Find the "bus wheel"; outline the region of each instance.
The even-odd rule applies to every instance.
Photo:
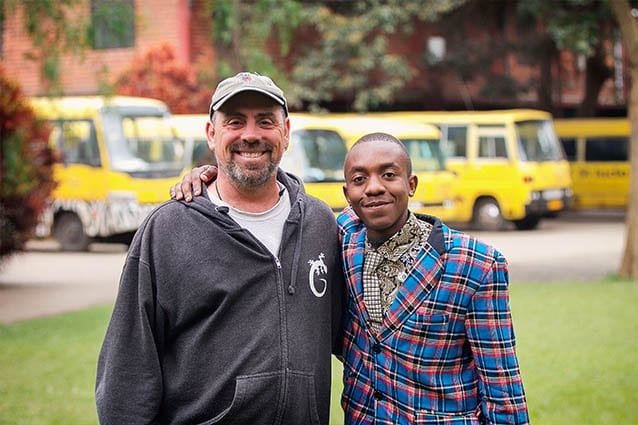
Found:
[[[519,220],[514,220],[513,222],[515,226],[518,230],[532,230],[537,228],[540,221],[542,217],[535,215],[529,215],[524,218]]]
[[[54,237],[58,242],[62,251],[87,251],[90,243],[90,238],[84,233],[83,224],[77,215],[69,212],[65,212],[56,217],[53,232]]]
[[[492,198],[482,198],[477,201],[474,207],[472,222],[473,227],[478,230],[495,231],[503,230],[505,225],[505,221],[497,201]]]

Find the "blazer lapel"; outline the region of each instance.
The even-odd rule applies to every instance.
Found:
[[[403,323],[429,295],[434,287],[439,283],[443,269],[444,262],[441,255],[432,245],[428,244],[426,249],[419,253],[416,261],[416,265],[403,282],[382,324],[380,331],[379,339],[382,340],[401,327]]]
[[[365,306],[363,295],[363,269],[365,254],[365,244],[366,232],[364,230],[356,233],[352,233],[349,237],[349,243],[345,244],[344,248],[344,255],[347,263],[345,268],[347,275],[347,283],[349,296],[354,300],[354,304],[357,310],[358,315],[361,319],[362,324],[367,328],[368,326],[369,315]]]

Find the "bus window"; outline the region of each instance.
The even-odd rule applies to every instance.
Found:
[[[296,146],[301,146],[304,152],[308,167],[301,178],[306,182],[328,181],[343,181],[343,169],[345,157],[347,150],[343,140],[335,131],[321,130],[300,130],[292,132],[292,143]]]
[[[214,154],[209,148],[206,138],[201,140],[196,140],[194,144],[191,163],[192,167],[198,167],[209,164],[216,165],[216,158]]]
[[[504,137],[496,136],[480,136],[479,139],[479,151],[478,158],[507,158],[506,141]]]
[[[467,157],[466,149],[467,145],[467,126],[459,126],[449,125],[442,128],[442,139],[444,142],[445,155],[448,157],[456,157],[463,158]]]
[[[441,171],[445,169],[445,160],[440,148],[440,144],[438,140],[422,139],[414,139],[402,138],[401,140],[408,151],[412,161],[414,171],[420,172],[421,171]]]
[[[86,120],[66,121],[57,121],[54,133],[58,140],[57,147],[61,149],[63,160],[65,164],[81,164],[93,166],[100,166],[100,160],[93,122]]]
[[[103,117],[107,146],[111,160],[111,166],[114,170],[133,173],[137,176],[154,175],[167,177],[179,175],[183,167],[184,156],[185,152],[182,140],[174,136],[170,122],[161,115],[137,115],[132,110],[121,111],[115,108],[104,108]]]
[[[597,138],[590,138],[586,139],[586,143],[585,160],[589,162],[596,161],[604,162],[617,161],[628,161],[628,139],[625,137],[599,137]]]
[[[520,159],[524,161],[559,161],[564,159],[560,149],[560,145],[549,120],[535,121],[520,121],[515,123],[520,151]]]
[[[569,162],[573,162],[577,160],[577,140],[574,138],[565,138],[561,140],[565,154]]]

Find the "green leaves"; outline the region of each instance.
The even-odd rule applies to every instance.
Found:
[[[5,77],[0,67],[0,258],[22,247],[31,235],[40,215],[44,209],[50,193],[54,186],[52,174],[53,155],[48,146],[48,128],[40,121],[36,120],[33,112],[26,104],[18,85]]]
[[[296,0],[258,0],[248,1],[234,0],[209,4],[214,20],[214,37],[219,53],[218,71],[221,78],[244,69],[270,75],[284,88],[291,106],[318,110],[323,102],[332,101],[336,97],[347,100],[349,110],[366,111],[392,102],[396,94],[414,74],[408,58],[399,54],[388,54],[389,37],[410,35],[416,22],[431,20],[464,4],[467,0],[360,0],[344,2],[303,2]],[[293,36],[304,38],[297,45]]]

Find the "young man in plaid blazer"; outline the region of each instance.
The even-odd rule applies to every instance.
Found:
[[[434,217],[414,214],[408,210],[408,198],[414,194],[418,182],[412,171],[409,155],[400,141],[389,134],[375,133],[364,136],[352,147],[346,159],[344,193],[350,205],[338,218],[348,289],[344,326],[344,389],[342,400],[346,424],[443,424],[447,425],[492,424],[529,424],[526,402],[515,350],[515,341],[508,299],[508,274],[506,260],[500,252],[468,235],[451,229]],[[217,175],[214,167],[206,166],[195,169],[173,188],[179,198],[189,200],[201,191],[201,180],[210,181]]]
[[[529,422],[525,397],[515,350],[515,340],[508,300],[508,274],[506,260],[500,252],[468,235],[451,229],[434,217],[414,214],[408,210],[408,200],[417,187],[417,177],[412,174],[410,157],[400,141],[388,134],[374,133],[362,137],[346,156],[344,193],[350,205],[338,218],[348,290],[345,321],[343,406],[347,424],[525,424]]]

